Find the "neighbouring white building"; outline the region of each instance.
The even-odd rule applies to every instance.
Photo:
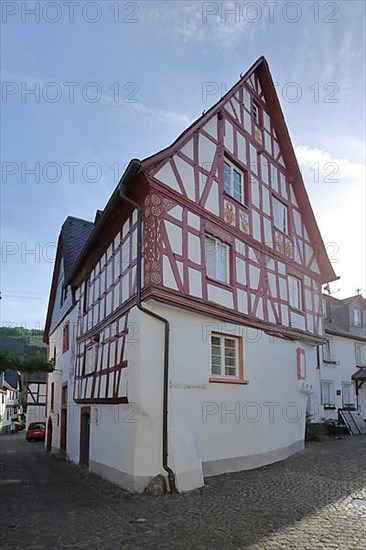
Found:
[[[10,370],[0,374],[0,434],[9,434],[16,431],[16,423],[19,418],[20,408],[19,395],[21,387],[20,376],[17,371]]]
[[[318,368],[313,374],[314,393],[310,397],[311,402],[309,406],[315,422],[330,419],[338,419],[338,411],[347,410],[355,411],[366,421],[366,318],[365,301],[362,296],[358,295],[341,300],[329,295],[323,295],[326,342],[319,348],[318,363]]]
[[[88,466],[90,470],[131,490],[141,492],[158,473],[166,478],[170,490],[186,491],[203,485],[205,477],[266,464],[282,459],[303,448],[306,411],[317,361],[317,349],[324,341],[321,285],[336,279],[311,208],[266,60],[261,57],[226,95],[179,136],[172,145],[147,159],[131,161],[103,211],[98,213],[85,244],[65,269],[63,247],[59,246],[52,283],[45,334],[57,370],[48,377],[47,402],[47,447],[57,452],[61,449],[70,460]]]

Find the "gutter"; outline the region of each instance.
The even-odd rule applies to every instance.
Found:
[[[138,214],[137,223],[137,263],[136,280],[137,284],[136,303],[138,309],[143,312],[158,320],[164,324],[164,360],[163,383],[163,423],[162,446],[162,464],[164,469],[168,475],[169,488],[171,493],[177,492],[175,482],[175,478],[173,470],[168,465],[168,391],[169,369],[169,358],[170,328],[169,321],[165,318],[142,306],[142,210],[140,205],[126,195],[126,188],[131,179],[141,170],[141,161],[133,158],[130,162],[117,187],[119,197],[136,208]]]

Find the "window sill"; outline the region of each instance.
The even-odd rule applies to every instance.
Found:
[[[323,358],[323,363],[328,364],[335,365],[338,363],[334,360],[324,360]]]
[[[224,287],[225,289],[232,290],[232,285],[228,282],[224,282],[214,278],[207,275],[206,274],[207,281],[210,282],[217,284]]]
[[[227,200],[231,200],[240,207],[243,208],[249,212],[250,212],[250,210],[249,206],[242,202],[237,199],[228,193],[224,190],[224,196]]]
[[[295,313],[305,316],[305,312],[301,309],[299,309],[296,307],[290,305],[289,307],[291,311],[293,311]]]
[[[225,377],[219,378],[212,377],[208,379],[210,383],[220,383],[246,385],[250,382],[249,381],[244,379],[237,379],[223,378]]]
[[[334,410],[336,409],[335,405],[323,405],[324,410]]]

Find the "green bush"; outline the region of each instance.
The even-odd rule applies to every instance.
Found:
[[[320,423],[315,423],[307,422],[306,427],[306,432],[305,439],[309,441],[315,441],[320,442],[324,440],[324,435],[325,437],[326,431],[324,425]]]

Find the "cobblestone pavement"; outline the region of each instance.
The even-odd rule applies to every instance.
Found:
[[[70,549],[75,550],[160,548],[165,549],[225,549],[244,548],[259,550],[318,550],[366,550],[366,518],[365,463],[366,437],[359,436],[308,444],[306,450],[284,462],[254,470],[211,478],[203,489],[186,494],[156,498],[145,495],[131,495],[77,466],[51,458],[44,450],[43,443],[26,443],[23,434],[0,437],[0,488],[1,492],[0,545],[2,550]]]

